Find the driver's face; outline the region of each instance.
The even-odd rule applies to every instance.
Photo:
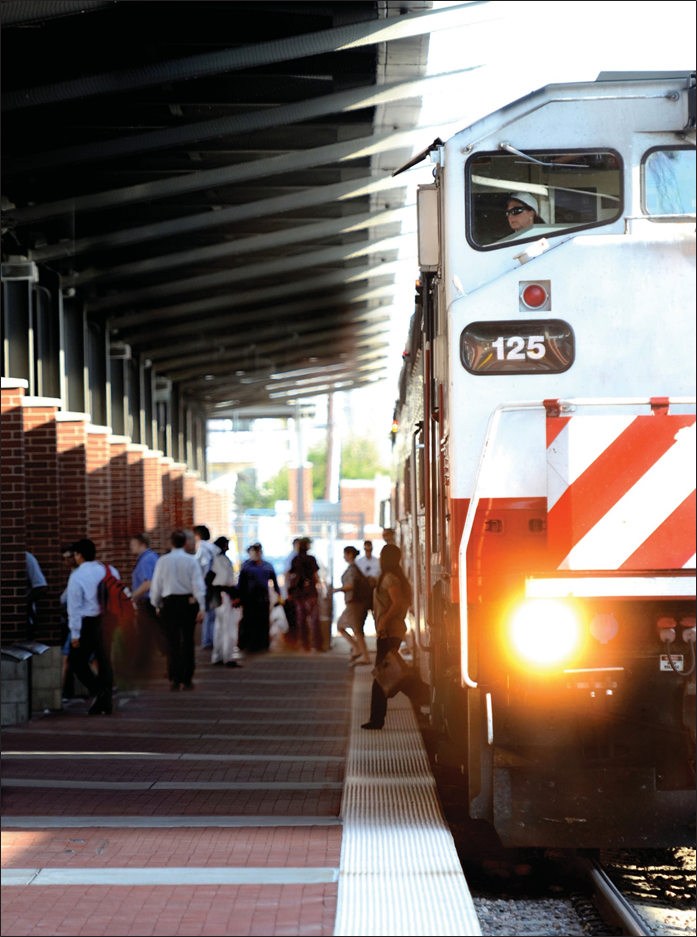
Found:
[[[533,225],[535,213],[532,209],[524,207],[522,203],[516,199],[510,199],[507,204],[507,211],[518,208],[524,209],[521,213],[507,215],[509,225],[514,232],[522,231]]]

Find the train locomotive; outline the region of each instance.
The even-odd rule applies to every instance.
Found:
[[[447,741],[448,758],[461,767],[471,816],[492,822],[504,845],[530,847],[671,846],[695,842],[695,77],[687,73],[600,76],[596,82],[547,86],[428,148],[435,181],[417,189],[419,278],[392,429],[396,472],[390,512],[415,594],[411,630],[415,662],[432,688],[431,722]]]

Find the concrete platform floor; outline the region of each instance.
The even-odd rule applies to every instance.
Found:
[[[337,650],[324,655],[270,654],[247,659],[243,670],[212,666],[200,650],[194,692],[171,693],[163,679],[138,695],[122,694],[113,716],[87,717],[84,703],[3,732],[3,882],[2,935],[329,935],[334,927],[341,834],[339,818],[349,729],[351,675],[346,655]]]

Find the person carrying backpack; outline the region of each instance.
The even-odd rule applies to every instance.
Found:
[[[372,606],[372,589],[370,580],[363,574],[355,561],[360,552],[352,546],[347,546],[344,551],[344,558],[348,565],[342,576],[342,588],[332,589],[332,593],[343,592],[346,598],[346,606],[337,623],[338,632],[347,640],[351,648],[350,666],[372,663],[367,648],[364,636],[364,625],[367,613]]]
[[[110,658],[104,641],[103,624],[103,607],[100,595],[100,585],[105,578],[116,581],[117,571],[96,561],[96,547],[92,540],[84,538],[69,546],[77,565],[70,575],[67,587],[67,606],[70,637],[69,666],[94,698],[88,712],[92,715],[112,713],[112,693],[113,675]],[[97,677],[89,665],[91,654],[95,655],[99,672]]]

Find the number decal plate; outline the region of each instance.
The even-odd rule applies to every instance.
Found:
[[[462,332],[460,346],[462,365],[471,373],[477,375],[558,373],[568,370],[574,361],[575,351],[574,334],[570,324],[558,319],[529,319],[512,321],[472,322]]]

